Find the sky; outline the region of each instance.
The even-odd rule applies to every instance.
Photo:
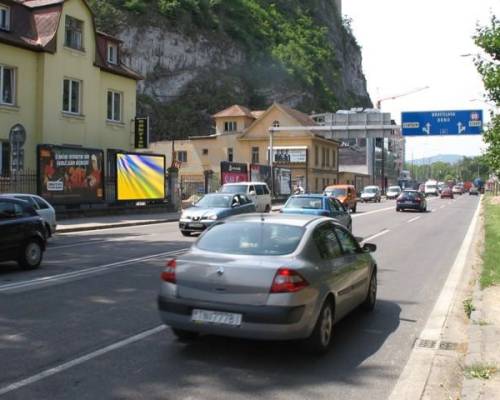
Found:
[[[342,13],[352,19],[352,30],[362,49],[363,67],[369,93],[373,103],[379,99],[412,91],[426,86],[430,88],[393,100],[382,101],[381,110],[391,113],[396,122],[401,123],[401,111],[461,110],[484,109],[485,121],[493,105],[484,102],[484,87],[473,63],[473,57],[464,57],[460,55],[480,53],[480,49],[474,45],[472,37],[475,33],[478,21],[482,26],[488,24],[492,13],[500,17],[500,0],[343,0]],[[486,147],[480,136],[442,137],[406,138],[406,160],[418,159],[440,154],[457,154],[467,156],[479,155]]]

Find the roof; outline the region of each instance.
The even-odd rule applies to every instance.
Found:
[[[256,118],[253,116],[251,111],[247,108],[243,106],[238,105],[234,105],[221,111],[214,115],[213,114],[213,118],[230,117],[238,117],[245,116],[252,119]]]
[[[261,214],[253,213],[251,214],[244,214],[231,217],[225,220],[227,224],[227,222],[238,222],[261,223],[272,223],[295,226],[304,227],[315,221],[320,220],[332,220],[329,218],[311,215],[299,214]]]
[[[306,126],[314,126],[318,124],[311,118],[306,114],[282,104],[276,103],[276,105],[288,114],[298,121],[301,125]]]

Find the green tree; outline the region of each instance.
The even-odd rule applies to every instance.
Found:
[[[481,48],[484,52],[486,56],[477,56],[475,60],[476,67],[482,78],[486,91],[486,98],[495,103],[497,109],[500,105],[500,20],[493,14],[489,25],[485,26],[479,26],[474,37],[475,44]],[[486,158],[492,170],[499,174],[500,170],[500,116],[492,110],[491,115],[491,123],[484,135],[484,139],[488,146],[486,154]]]

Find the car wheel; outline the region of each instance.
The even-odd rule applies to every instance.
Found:
[[[200,333],[175,328],[171,328],[171,329],[173,333],[177,338],[180,342],[189,342],[194,340],[198,338],[199,334]]]
[[[376,271],[375,269],[372,273],[369,285],[368,290],[367,296],[362,304],[362,308],[367,311],[373,311],[375,307],[377,295],[377,278]]]
[[[401,211],[400,208],[396,208],[396,212],[400,212]]]
[[[18,259],[18,264],[24,269],[28,270],[35,269],[39,267],[42,261],[43,257],[43,249],[40,240],[32,239],[26,243],[22,249],[20,255]]]
[[[265,213],[270,213],[271,211],[271,207],[268,205],[266,205],[265,209]]]
[[[352,213],[356,213],[357,208],[357,204],[351,209]]]
[[[190,235],[192,234],[188,231],[181,230],[182,235],[188,237],[192,236]]]
[[[331,299],[327,299],[323,305],[312,333],[308,339],[305,342],[309,352],[316,354],[325,354],[328,350],[330,345],[333,332],[334,320],[334,310]]]

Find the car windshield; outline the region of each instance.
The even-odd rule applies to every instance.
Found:
[[[199,201],[195,205],[195,207],[208,208],[229,208],[233,197],[232,195],[206,195]]]
[[[310,198],[312,197],[291,197],[287,202],[283,208],[304,209],[322,209],[323,207],[322,202],[322,198],[316,197]]]
[[[340,188],[336,188],[334,189],[329,189],[325,190],[325,192],[327,195],[336,197],[341,196],[345,196],[347,191],[348,190]]]
[[[407,199],[413,199],[417,197],[417,193],[416,192],[406,191],[404,192],[403,193],[403,197]]]
[[[429,189],[433,190],[437,188],[437,186],[435,185],[429,184],[431,185],[426,185],[426,188]]]
[[[234,222],[215,225],[200,238],[196,245],[199,249],[217,253],[243,255],[282,255],[289,254],[295,251],[304,233],[304,229],[301,227],[278,224],[255,222]]]
[[[377,191],[377,189],[375,188],[365,188],[364,191],[364,193],[376,193]]]
[[[220,191],[222,193],[229,193],[233,194],[238,193],[246,193],[247,191],[247,186],[245,185],[223,185]]]

